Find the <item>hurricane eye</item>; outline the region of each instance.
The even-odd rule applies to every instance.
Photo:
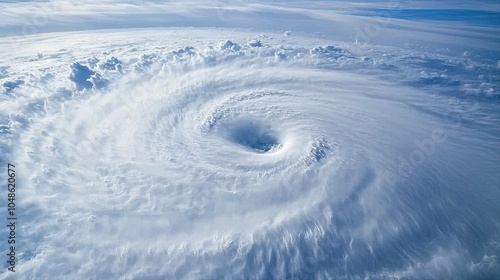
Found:
[[[280,142],[278,137],[274,131],[268,126],[257,121],[241,120],[229,124],[223,129],[224,136],[231,142],[258,153],[265,153],[271,151],[280,146]]]

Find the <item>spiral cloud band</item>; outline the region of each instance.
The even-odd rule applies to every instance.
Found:
[[[440,52],[352,43],[270,32],[263,34],[244,30],[172,28],[50,35],[46,34],[14,39],[42,42],[46,47],[43,52],[20,47],[9,61],[13,64],[1,75],[5,92],[0,106],[2,163],[16,162],[20,228],[19,260],[15,275],[5,271],[5,279],[186,279],[434,279],[488,277],[498,276],[499,230],[498,226],[499,166],[498,64],[495,60],[448,49]],[[12,81],[13,72],[23,79]]]

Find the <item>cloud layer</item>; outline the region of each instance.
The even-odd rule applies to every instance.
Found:
[[[2,31],[19,35],[0,38],[0,58],[0,123],[2,163],[15,162],[17,171],[20,222],[17,273],[3,272],[4,279],[309,279],[407,279],[492,278],[499,275],[498,181],[500,120],[498,112],[500,69],[497,58],[496,26],[438,20],[384,18],[356,14],[374,8],[385,9],[372,3],[319,2],[316,9],[301,1],[288,4],[267,2],[203,4],[147,1],[141,4],[102,1],[80,6],[64,1],[17,2],[3,3]],[[46,24],[25,25],[18,16],[32,18],[26,7],[51,7]],[[32,34],[15,34],[25,26],[39,28]],[[168,28],[149,28],[152,21]],[[465,10],[470,2],[461,0],[459,6]],[[494,12],[495,5],[484,5]],[[421,1],[417,8],[427,8]],[[238,29],[253,26],[256,30]]]

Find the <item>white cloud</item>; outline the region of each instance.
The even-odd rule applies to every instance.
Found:
[[[355,7],[379,7],[373,2],[292,2],[199,2],[147,1],[142,3],[119,1],[87,1],[85,6],[66,1],[2,3],[1,30],[22,36],[0,37],[0,149],[6,160],[17,165],[19,212],[17,273],[3,272],[2,278],[77,279],[188,279],[259,278],[427,278],[486,277],[494,275],[498,251],[496,185],[500,178],[495,170],[500,153],[495,145],[500,130],[497,110],[499,91],[498,62],[495,27],[449,21],[387,20],[353,14]],[[409,2],[408,7],[426,8],[429,2]],[[35,9],[45,10],[47,17],[32,17]],[[25,25],[24,19],[35,20],[45,24]],[[22,33],[23,26],[35,26],[34,32]],[[465,9],[471,2],[461,1],[457,5]],[[5,257],[7,248],[4,243],[0,250]]]

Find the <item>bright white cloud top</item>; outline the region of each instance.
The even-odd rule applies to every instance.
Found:
[[[18,221],[16,273],[8,271],[9,264],[2,260],[2,279],[491,279],[499,277],[500,157],[500,58],[499,5],[494,1],[431,2],[319,1],[315,2],[245,1],[204,2],[136,1],[88,1],[83,5],[58,1],[5,1],[0,4],[0,145],[2,165],[16,164]],[[9,249],[6,240],[0,251],[5,260]],[[7,183],[7,171],[2,169],[2,185]],[[2,227],[0,235],[9,236],[8,228]],[[7,189],[0,192],[7,202]]]

